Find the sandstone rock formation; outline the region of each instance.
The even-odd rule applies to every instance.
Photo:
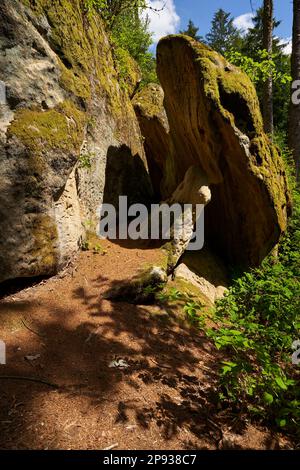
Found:
[[[168,280],[165,270],[158,266],[154,266],[137,274],[134,278],[108,290],[105,294],[106,299],[118,301],[123,301],[134,304],[150,304],[154,302],[157,294],[163,290]]]
[[[149,163],[152,157],[157,162],[157,151],[153,142],[153,128],[158,122],[165,132],[163,138],[167,148],[167,137],[171,143],[169,147],[164,151],[165,161],[160,163],[163,170],[161,186],[166,189],[166,196],[170,196],[182,181],[190,166],[197,166],[206,174],[211,194],[211,201],[207,206],[205,213],[205,239],[207,244],[217,252],[229,263],[245,267],[258,265],[278,242],[287,224],[287,218],[290,208],[290,201],[286,177],[282,162],[277,150],[264,133],[258,99],[253,85],[247,76],[214,51],[188,37],[179,35],[166,37],[159,42],[157,51],[158,67],[158,75],[164,91],[164,104],[169,124],[161,125],[162,103],[160,98],[158,109],[153,109],[152,115],[148,110],[152,103],[151,88],[140,93],[138,115],[146,143],[145,147]]]
[[[181,220],[176,220],[171,232],[171,241],[167,244],[168,250],[168,272],[172,273],[179,260],[188,247],[194,233],[194,228],[197,220],[201,215],[198,209],[204,208],[211,200],[211,192],[208,186],[208,182],[207,177],[203,171],[199,166],[191,166],[187,171],[182,182],[174,192],[171,197],[165,202],[171,206],[175,204],[179,203],[184,211],[184,217],[180,217]],[[176,226],[179,223],[180,230],[176,232]],[[197,205],[199,206],[197,210]]]
[[[107,155],[110,159],[110,175],[119,187],[127,188],[133,201],[148,200],[151,194],[151,187],[146,170],[146,162],[139,127],[127,92],[121,89],[111,53],[111,48],[99,16],[88,17],[84,12],[81,0],[64,1],[40,0],[3,0],[0,4],[0,79],[6,90],[6,99],[0,106],[0,165],[1,169],[0,196],[0,282],[14,278],[54,274],[77,249],[87,229],[93,230],[97,222],[97,210],[103,199]],[[128,187],[125,180],[133,170],[139,183]]]

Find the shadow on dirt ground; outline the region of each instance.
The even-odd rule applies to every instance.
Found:
[[[114,445],[119,449],[154,449],[281,448],[289,444],[265,429],[253,426],[239,416],[221,408],[217,399],[217,368],[220,357],[209,342],[198,332],[178,323],[159,306],[146,307],[110,302],[103,298],[103,293],[126,277],[132,277],[138,267],[154,254],[139,250],[129,256],[127,248],[113,246],[106,241],[108,252],[105,256],[82,253],[74,271],[62,278],[52,279],[2,300],[0,304],[1,327],[0,336],[7,344],[7,365],[0,366],[0,448],[5,449],[102,449]],[[49,383],[31,382],[26,378],[33,378]],[[18,376],[19,380],[3,378],[6,376]]]

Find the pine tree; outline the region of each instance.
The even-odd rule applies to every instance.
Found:
[[[230,13],[226,12],[222,9],[219,9],[215,14],[212,21],[211,26],[211,30],[206,36],[206,40],[208,45],[218,52],[224,55],[227,51],[233,48],[237,48],[240,41],[241,37],[239,30],[235,27],[233,23],[234,19],[232,18]]]
[[[180,31],[180,34],[186,35],[191,37],[198,41],[202,41],[202,37],[197,34],[199,30],[199,27],[196,27],[192,20],[189,20],[187,28],[185,31]]]

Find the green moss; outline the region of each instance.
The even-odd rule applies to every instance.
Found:
[[[186,295],[186,296],[190,296],[193,300],[202,304],[207,307],[212,307],[213,303],[201,292],[199,288],[192,284],[188,281],[183,278],[179,277],[176,277],[176,279],[169,283],[168,286],[171,287],[175,288],[180,292]]]
[[[60,60],[60,66],[61,70],[60,83],[65,90],[78,98],[82,106],[82,100],[86,109],[93,95],[105,96],[112,115],[117,119],[127,114],[134,119],[134,113],[128,104],[128,94],[126,89],[120,90],[118,82],[118,74],[115,68],[111,45],[105,32],[101,17],[96,11],[91,15],[87,15],[82,0],[62,0],[58,1],[48,0],[21,0],[24,5],[31,8],[36,15],[45,15],[51,27],[51,33],[48,40],[52,48],[57,54]],[[134,82],[137,73],[136,66],[127,60],[127,65],[130,72],[130,81]]]
[[[251,152],[254,157],[250,164],[252,172],[259,178],[263,180],[271,196],[270,201],[273,205],[277,214],[280,227],[282,231],[285,231],[287,226],[287,214],[290,213],[292,204],[291,193],[285,171],[283,161],[275,146],[271,144],[268,137],[264,134],[263,134],[251,140]],[[260,159],[259,164],[257,164],[257,157]],[[287,211],[283,210],[287,205]]]
[[[65,67],[61,63],[61,68],[60,85],[66,90],[73,93],[77,97],[82,99],[85,101],[89,100],[91,96],[90,84],[86,76],[82,73],[76,75],[70,70]]]
[[[178,35],[171,35],[161,41],[174,41],[174,38],[183,39],[187,43],[191,50],[194,57],[194,62],[199,64],[198,71],[200,80],[204,87],[205,94],[213,101],[223,116],[229,119],[234,123],[234,116],[226,109],[222,105],[220,94],[220,87],[227,93],[238,95],[247,105],[250,117],[253,122],[254,129],[258,133],[263,132],[263,123],[258,99],[255,88],[250,79],[243,71],[237,67],[232,65],[222,56],[207,46],[194,40],[188,36]]]

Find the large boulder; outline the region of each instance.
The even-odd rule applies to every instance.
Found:
[[[170,196],[179,186],[190,167],[199,167],[206,176],[211,193],[211,201],[207,206],[205,212],[205,242],[229,263],[242,267],[257,266],[278,242],[287,225],[287,220],[290,209],[290,200],[286,176],[281,158],[277,150],[263,131],[263,124],[258,100],[255,89],[249,78],[238,68],[233,66],[217,53],[208,47],[185,36],[178,35],[167,37],[161,40],[157,47],[158,74],[164,93],[164,105],[168,120],[169,129],[168,136],[171,142],[170,148],[164,152],[165,157],[162,186],[166,189],[166,196]],[[144,103],[141,95],[138,100],[143,106],[143,113],[138,113],[147,144],[148,160],[153,152],[152,133],[145,117],[147,107],[146,102],[150,100],[148,88]],[[162,110],[159,110],[158,116],[162,116]]]
[[[2,101],[0,105],[0,169],[1,173],[0,192],[0,282],[14,278],[54,274],[78,248],[87,229],[95,231],[99,216],[96,212],[104,197],[106,172],[114,179],[116,186],[115,191],[127,189],[132,202],[143,202],[151,196],[151,187],[146,169],[146,163],[139,126],[129,96],[132,91],[133,83],[128,93],[119,83],[110,45],[98,14],[87,15],[80,0],[2,0],[0,4],[0,81]],[[135,183],[128,182],[128,174],[135,173]],[[110,202],[111,196],[109,190],[105,202]],[[109,170],[105,165],[109,158]]]

